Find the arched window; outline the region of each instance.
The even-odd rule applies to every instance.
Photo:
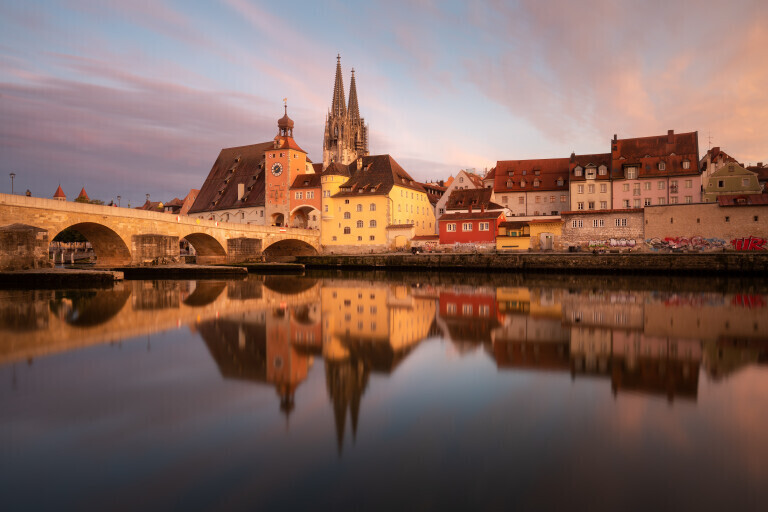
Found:
[[[356,207],[356,211],[358,212],[362,212],[362,204],[357,204]]]
[[[358,220],[356,224],[356,227],[359,228],[363,228],[363,224],[364,225],[362,220]]]
[[[376,204],[374,203],[370,203],[369,208],[370,211],[376,211]]]
[[[659,170],[664,171],[666,167],[665,162],[661,161],[663,162],[659,162],[658,167]]]
[[[582,169],[580,166],[576,166],[574,170],[574,175],[577,176],[582,176]]]
[[[343,233],[346,234],[350,234],[351,232],[351,228],[349,227],[344,227]]]
[[[369,223],[369,227],[373,228],[377,227],[377,223],[376,220],[370,220]]]

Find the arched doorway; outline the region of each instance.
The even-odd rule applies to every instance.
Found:
[[[70,263],[87,258],[91,259],[91,255],[95,266],[103,267],[131,265],[131,254],[129,248],[120,236],[114,231],[106,226],[100,224],[87,222],[72,225],[56,234],[51,243],[50,251],[55,258],[63,258],[65,264]]]
[[[282,213],[276,213],[272,215],[272,225],[277,226],[283,226],[285,225],[285,221],[284,216]]]
[[[296,208],[291,212],[289,226],[294,228],[311,229],[319,229],[320,223],[320,212],[314,207],[306,205],[303,205]]]

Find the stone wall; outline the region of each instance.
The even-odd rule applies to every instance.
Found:
[[[47,230],[23,224],[13,224],[0,227],[0,269],[9,270],[15,270],[44,268],[53,266],[48,254],[49,241]]]
[[[179,243],[178,237],[155,234],[146,234],[132,236],[132,263],[138,265],[179,263],[180,256]]]
[[[601,249],[640,250],[644,247],[643,209],[630,209],[628,210],[613,210],[562,213],[563,224],[561,240],[565,251],[570,247],[578,247],[583,250]]]
[[[768,251],[768,205],[758,206],[754,205],[722,207],[717,203],[700,203],[645,207],[645,228],[644,233],[646,246],[652,251],[702,251],[747,250]]]
[[[262,242],[260,239],[240,237],[227,240],[227,262],[233,263],[261,262],[264,258],[262,252]]]

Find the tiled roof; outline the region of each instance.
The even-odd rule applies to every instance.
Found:
[[[611,175],[613,179],[624,179],[624,167],[633,166],[638,168],[638,178],[689,175],[695,175],[699,173],[698,164],[698,132],[692,132],[675,134],[672,129],[665,135],[637,138],[612,140],[612,164]],[[683,163],[686,159],[689,163],[689,169],[683,169]],[[659,166],[663,161],[665,169],[661,170]]]
[[[594,167],[598,170],[600,166],[606,166],[606,175],[601,175],[597,172],[594,180],[610,180],[611,158],[611,153],[606,153],[604,154],[600,154],[578,155],[572,154],[570,158],[570,181],[586,181],[586,174],[585,169],[588,167]],[[575,176],[575,168],[578,166],[582,168],[581,176]]]
[[[300,174],[296,176],[293,183],[290,188],[292,189],[317,188],[321,188],[321,180],[322,174]]]
[[[474,189],[467,189],[453,190],[447,201],[445,206],[446,210],[458,210],[471,208],[479,209],[482,207],[489,210],[501,210],[505,208],[491,201],[493,190],[489,188],[478,188]]]
[[[83,187],[80,192],[80,193],[77,198],[77,199],[81,199],[90,200],[86,191],[85,192],[85,188]]]
[[[496,168],[494,167],[488,171],[483,179],[485,180],[494,179],[495,177],[496,172]]]
[[[357,159],[347,166],[350,176],[348,180],[340,186],[339,191],[334,197],[348,197],[362,195],[387,195],[395,185],[408,189],[421,192],[426,192],[423,187],[410,176],[390,155],[379,155],[363,156],[360,169],[358,170]]]
[[[306,151],[299,147],[293,138],[288,136],[277,135],[274,140],[275,140],[276,144],[273,143],[273,149],[292,149],[306,154]]]
[[[322,167],[322,162],[318,163],[312,163],[312,166],[316,174],[321,174],[323,170]],[[310,160],[308,159],[307,159],[308,161]]]
[[[494,188],[495,192],[519,192],[568,190],[569,158],[554,158],[552,159],[518,160],[498,161],[495,168]],[[537,179],[540,186],[534,186]]]
[[[162,209],[161,202],[157,201],[152,202],[150,201],[145,201],[145,203],[141,206],[134,208],[135,209],[140,210],[157,211],[161,211]]]
[[[350,176],[349,166],[336,162],[331,162],[322,173],[322,175],[331,175]]]
[[[720,147],[714,147],[709,149],[702,158],[702,162],[701,169],[702,172],[706,170],[706,159],[709,154],[711,162],[715,162],[719,160],[724,163],[731,162],[738,162],[732,157],[723,151],[722,151]]]
[[[768,181],[768,166],[762,165],[762,163],[759,165],[746,167],[746,169],[757,174],[758,178],[760,182]]]
[[[768,206],[768,194],[749,194],[745,195],[726,195],[716,196],[720,207],[749,206]]]
[[[265,151],[274,148],[274,140],[262,143],[245,146],[222,149],[202,187],[192,207],[189,211],[190,214],[227,209],[255,207],[263,207],[265,203],[265,176],[263,171]],[[245,184],[245,194],[242,200],[237,199],[237,186],[240,182]]]
[[[560,213],[561,216],[570,215],[578,215],[601,214],[606,214],[629,213],[642,213],[644,210],[641,208],[626,208],[622,209],[614,209],[592,210],[584,210],[568,211],[564,211]]]
[[[441,216],[438,220],[441,222],[446,221],[467,220],[490,219],[494,220],[504,215],[502,211],[484,211],[486,212],[473,211],[472,213],[464,212],[459,212],[447,213]]]
[[[59,185],[53,196],[53,198],[65,198],[66,200],[66,196],[63,191],[60,185]]]
[[[181,207],[183,203],[183,201],[177,197],[163,204],[165,208],[166,207],[170,207],[177,206]]]
[[[524,221],[506,221],[499,224],[499,227],[502,227],[510,229],[520,229],[524,227],[528,226],[529,223]]]

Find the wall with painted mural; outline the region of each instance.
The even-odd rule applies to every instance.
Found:
[[[645,245],[650,251],[665,252],[698,252],[732,250],[739,251],[768,251],[768,205],[721,206],[717,203],[699,203],[645,207],[644,211],[645,221]]]

